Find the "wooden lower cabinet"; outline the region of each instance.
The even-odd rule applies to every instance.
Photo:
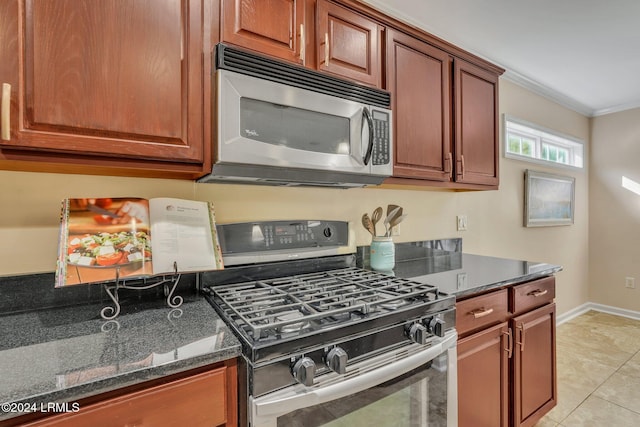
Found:
[[[515,332],[515,344],[513,360],[514,372],[513,378],[514,394],[514,426],[532,426],[557,403],[557,387],[556,374],[555,343],[556,305],[552,303],[528,313],[517,317],[512,320],[512,328]]]
[[[468,323],[460,322],[458,349],[458,415],[460,427],[529,427],[534,425],[557,404],[557,387],[555,350],[556,334],[556,308],[553,298],[555,294],[555,279],[551,276],[545,278],[517,285],[457,302],[457,322],[468,313],[500,313],[507,291],[509,295],[508,316],[500,316],[491,321],[487,314],[485,323],[476,325],[472,328]]]
[[[133,392],[87,404],[79,403],[80,411],[55,415],[26,424],[20,424],[26,427],[123,427],[127,426],[146,427],[180,427],[184,426],[197,427],[237,426],[237,405],[236,366],[234,362],[207,371]]]
[[[509,371],[508,342],[505,346],[505,341],[509,341],[508,336],[509,330],[508,323],[504,322],[460,340],[458,344],[458,396],[460,404],[458,416],[459,426],[494,427],[508,427],[508,411],[509,398],[508,388]]]

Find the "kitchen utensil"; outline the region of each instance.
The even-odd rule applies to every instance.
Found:
[[[408,214],[402,214],[404,215],[397,216],[392,219],[389,224],[389,236],[391,236],[393,227],[394,227],[401,223]]]
[[[386,229],[385,236],[386,237],[390,236],[390,230],[389,226],[388,226],[393,219],[398,216],[402,215],[403,208],[398,206],[394,209],[388,213],[387,217],[385,219],[384,224]]]
[[[400,206],[393,204],[389,204],[387,207],[387,217],[389,217],[394,210],[400,207]]]
[[[370,232],[372,236],[376,237],[375,236],[375,233],[373,224],[371,220],[371,219],[367,213],[364,213],[362,217],[362,223],[366,230]]]
[[[376,223],[380,220],[383,213],[383,211],[382,207],[377,207],[373,212],[371,218],[371,220],[373,224],[374,233],[374,237],[377,236]]]

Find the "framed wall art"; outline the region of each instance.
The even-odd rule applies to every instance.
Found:
[[[554,226],[569,225],[574,224],[575,190],[575,178],[530,170],[526,170],[525,179],[524,227]]]

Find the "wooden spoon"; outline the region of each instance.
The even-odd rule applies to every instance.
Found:
[[[388,218],[391,214],[391,212],[398,208],[399,208],[399,206],[394,204],[389,204],[387,207],[387,216]]]
[[[371,235],[375,237],[375,233],[373,224],[368,214],[366,212],[362,217],[362,223],[366,230],[370,232],[372,234]]]
[[[382,207],[377,207],[373,212],[371,218],[373,225],[374,232],[374,236],[377,236],[376,223],[380,220],[383,213],[383,211]]]
[[[385,237],[388,237],[390,234],[390,230],[388,226],[391,220],[397,216],[401,215],[402,211],[402,207],[397,207],[390,212],[389,212],[387,216],[384,221],[385,229],[386,227]]]

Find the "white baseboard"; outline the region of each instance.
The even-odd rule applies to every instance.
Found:
[[[557,316],[556,323],[558,325],[562,324],[591,310],[597,311],[629,318],[637,320],[640,320],[640,312],[606,305],[589,302],[577,307],[561,315]]]

